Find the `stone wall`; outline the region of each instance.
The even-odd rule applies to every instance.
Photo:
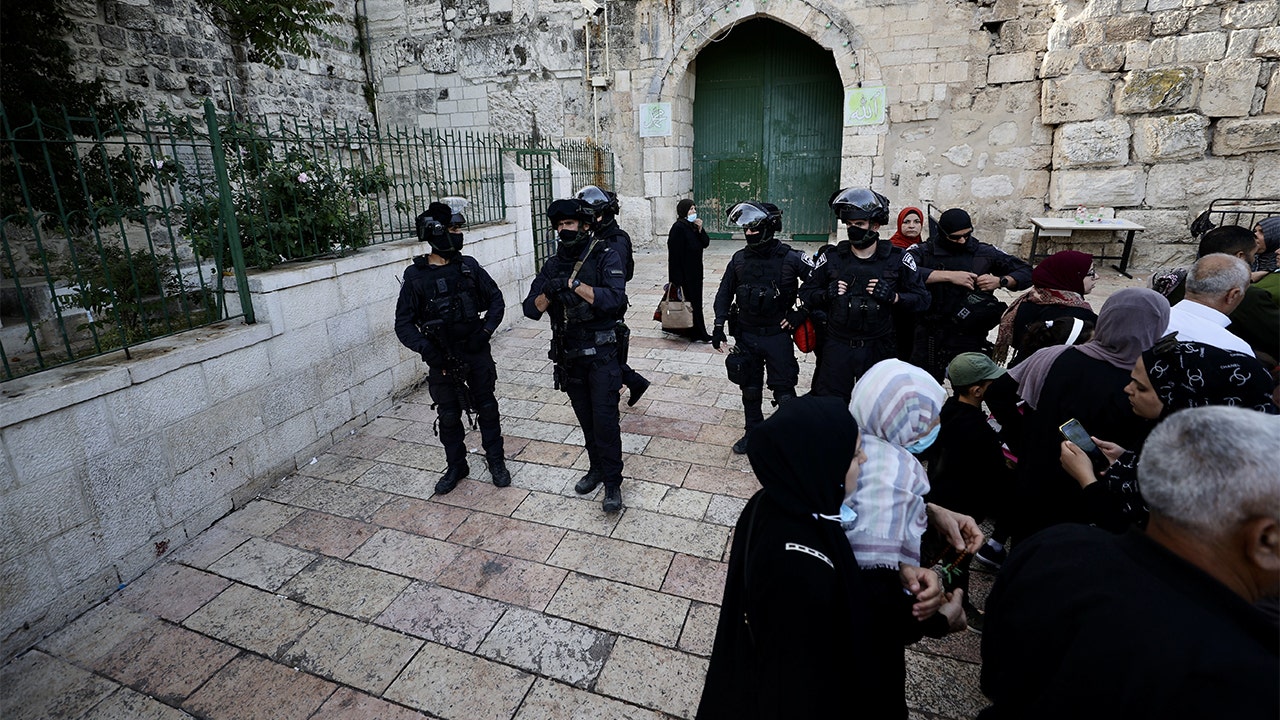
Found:
[[[221,110],[276,117],[320,118],[352,122],[369,122],[372,116],[361,87],[366,81],[363,59],[352,50],[356,35],[353,13],[349,24],[328,28],[337,42],[321,41],[315,47],[320,56],[309,60],[286,54],[284,67],[279,70],[243,59],[197,0],[67,0],[67,11],[75,26],[70,42],[78,60],[77,69],[82,76],[103,78],[115,93],[140,101],[151,112],[162,107],[178,112],[200,113],[204,98],[213,98]]]
[[[399,276],[423,246],[408,240],[370,247],[345,258],[282,267],[250,276],[250,286],[258,322],[252,326],[233,321],[137,346],[130,361],[118,353],[6,382],[0,390],[0,575],[0,659],[10,657],[137,576],[275,480],[306,463],[387,408],[393,396],[414,386],[423,376],[422,360],[402,347],[392,331]],[[467,229],[467,251],[485,265],[503,290],[509,313],[517,313],[534,271],[528,173],[507,162],[508,222]]]
[[[766,17],[795,28],[828,50],[845,87],[885,85],[890,108],[886,125],[843,130],[841,183],[871,185],[886,192],[897,207],[925,202],[970,207],[981,236],[1017,249],[1031,216],[1068,214],[1082,203],[1150,226],[1137,244],[1136,263],[1150,267],[1187,255],[1187,222],[1215,196],[1276,196],[1280,153],[1277,4],[1274,0],[1058,0],[958,2],[927,0],[871,4],[817,0],[748,0],[709,4],[611,0],[608,29],[574,1],[518,0],[460,4],[415,0],[368,0],[374,71],[384,119],[433,127],[528,131],[592,137],[615,148],[617,191],[647,204],[655,238],[668,227],[674,202],[692,191],[692,109],[698,52],[724,29],[747,18]],[[638,104],[671,101],[675,128],[670,138],[638,138]],[[609,62],[600,49],[608,32]]]

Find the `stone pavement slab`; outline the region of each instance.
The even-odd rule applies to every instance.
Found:
[[[474,653],[489,632],[507,610],[508,604],[423,582],[415,582],[376,619],[378,624],[466,652]]]
[[[640,311],[657,297],[666,272],[663,254],[641,254],[633,287],[632,364],[654,383],[636,407],[619,404],[624,448],[624,511],[614,516],[601,512],[599,490],[581,497],[572,488],[589,463],[566,395],[552,388],[546,357],[549,328],[511,313],[493,341],[507,457],[514,483],[501,489],[491,486],[477,431],[466,434],[471,475],[446,496],[433,493],[445,462],[425,386],[397,400],[376,418],[177,549],[140,578],[0,669],[0,718],[271,720],[403,720],[428,717],[438,720],[691,719],[698,702],[719,615],[733,528],[747,499],[760,489],[746,457],[730,453],[743,425],[740,394],[725,378],[722,354],[665,334]],[[919,643],[907,650],[911,717],[932,720],[971,717],[984,703],[977,686],[979,636],[965,633]],[[717,242],[707,254],[708,276],[718,275],[734,246]],[[981,607],[991,576],[973,575],[973,598]],[[802,385],[812,376],[812,356],[800,357]]]
[[[533,675],[509,666],[487,660],[440,645],[428,642],[386,692],[384,697],[448,720],[498,720],[512,717],[535,679]]]
[[[252,655],[245,654],[234,660],[182,704],[182,708],[190,713],[213,720],[303,720],[311,716],[337,689],[334,684],[307,673]]]

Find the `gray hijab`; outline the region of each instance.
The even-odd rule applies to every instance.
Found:
[[[1102,306],[1093,336],[1089,342],[1073,348],[1083,354],[1126,371],[1131,370],[1142,353],[1153,346],[1164,334],[1169,322],[1170,307],[1166,298],[1158,292],[1142,288],[1127,288],[1114,293]],[[1038,404],[1040,392],[1052,366],[1068,346],[1063,345],[1043,348],[1009,371],[1009,375],[1019,383],[1019,395],[1034,409]]]

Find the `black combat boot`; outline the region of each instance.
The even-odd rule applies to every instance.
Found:
[[[449,466],[444,474],[438,481],[435,487],[435,493],[441,495],[451,492],[456,486],[460,480],[466,477],[469,473],[469,466],[465,460],[458,464]]]
[[[574,488],[576,493],[584,495],[593,492],[604,479],[603,473],[592,467],[576,484]]]
[[[611,514],[619,513],[623,506],[621,490],[619,485],[613,484],[609,484],[605,486],[602,508],[604,512]]]
[[[509,486],[511,482],[511,475],[505,464],[503,455],[487,456],[488,468],[492,479],[493,485],[500,488]]]

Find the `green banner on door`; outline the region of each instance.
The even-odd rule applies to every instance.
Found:
[[[886,96],[884,87],[847,89],[844,102],[844,126],[866,126],[883,124],[885,120]]]

